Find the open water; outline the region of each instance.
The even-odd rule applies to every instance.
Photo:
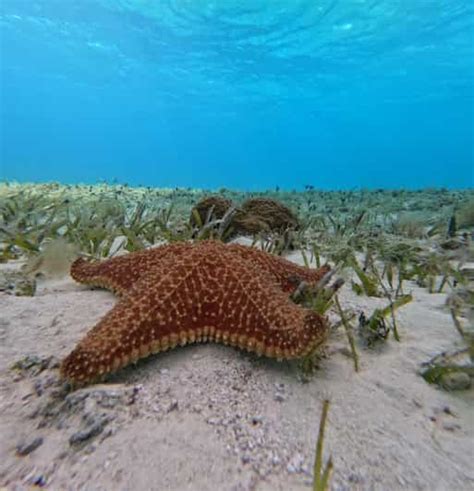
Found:
[[[17,0],[0,0],[0,180],[79,182],[117,182],[152,186],[257,189],[301,189],[309,185],[322,189],[459,187],[473,187],[474,91],[474,2],[470,0]]]

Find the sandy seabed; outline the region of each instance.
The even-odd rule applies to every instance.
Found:
[[[62,397],[57,392],[57,363],[75,344],[117,301],[111,293],[80,286],[69,278],[40,280],[34,297],[18,297],[0,292],[0,483],[8,490],[24,490],[36,486],[54,490],[220,490],[224,491],[309,490],[312,485],[312,468],[323,399],[329,398],[331,402],[325,441],[325,459],[331,454],[334,464],[331,490],[474,490],[474,390],[450,393],[427,384],[417,372],[421,364],[440,352],[458,346],[459,338],[445,305],[445,294],[431,294],[408,281],[406,289],[412,292],[415,300],[398,311],[400,344],[392,339],[376,350],[360,350],[361,370],[355,374],[343,329],[332,332],[319,370],[305,383],[294,363],[278,363],[219,345],[195,345],[152,356],[109,377],[107,383],[83,388]],[[340,296],[343,306],[370,311],[375,307],[385,305],[385,299],[358,297],[345,285]],[[13,371],[12,365],[28,356],[33,362]],[[288,258],[301,264],[301,255],[294,251]],[[14,262],[0,266],[4,269],[19,267]]]

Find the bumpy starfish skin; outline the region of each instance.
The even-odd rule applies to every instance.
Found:
[[[185,243],[177,243],[169,245],[145,250],[109,259],[105,261],[91,263],[81,258],[78,259],[72,264],[70,274],[76,281],[93,286],[98,286],[111,290],[117,294],[122,295],[134,285],[144,274],[160,264],[168,255],[176,256],[181,255],[189,248],[189,244]]]
[[[248,247],[206,241],[195,244],[176,244],[131,254],[99,263],[75,262],[72,268],[72,275],[77,281],[108,287],[122,294],[122,298],[110,312],[96,325],[64,360],[61,366],[61,374],[70,381],[80,383],[89,382],[104,374],[112,372],[143,357],[181,345],[202,341],[216,341],[270,357],[288,359],[305,356],[326,338],[327,327],[323,318],[314,312],[296,305],[289,300],[288,293],[296,288],[295,277],[314,284],[327,270],[311,270],[297,266],[285,260]]]
[[[182,242],[136,252],[99,262],[92,263],[80,258],[74,262],[71,268],[71,275],[77,282],[109,289],[121,296],[128,290],[146,273],[158,265],[168,256],[178,258],[188,253],[196,245]],[[224,246],[219,243],[213,243],[217,246],[223,247],[239,256],[243,259],[253,261],[265,270],[269,271],[285,292],[292,293],[302,280],[312,284],[320,280],[325,273],[329,271],[329,267],[325,266],[316,270],[299,266],[283,258],[263,252],[255,248],[234,244]]]
[[[316,270],[303,267],[278,256],[272,255],[252,247],[248,247],[236,244],[233,244],[226,247],[245,260],[254,261],[262,269],[270,272],[283,290],[288,294],[293,293],[302,280],[310,284],[316,284],[330,269],[328,265],[324,266]]]

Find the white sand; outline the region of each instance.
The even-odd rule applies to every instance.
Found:
[[[43,480],[47,489],[128,490],[311,490],[313,460],[323,398],[330,397],[331,403],[325,445],[325,457],[332,455],[334,463],[332,490],[474,490],[474,391],[448,393],[427,384],[417,373],[420,364],[444,349],[452,349],[460,341],[444,306],[445,297],[411,285],[415,300],[398,312],[401,344],[391,339],[379,350],[359,350],[362,370],[357,375],[347,354],[347,344],[342,328],[331,336],[320,370],[306,383],[301,382],[295,364],[274,362],[219,345],[195,345],[148,358],[112,376],[107,384],[78,391],[85,399],[62,408],[45,418],[45,404],[51,399],[57,370],[48,368],[38,375],[21,376],[10,369],[12,364],[28,355],[64,357],[87,331],[115,304],[112,293],[90,290],[67,279],[41,281],[35,297],[17,297],[0,292],[0,483],[11,489],[29,489],[29,484]],[[102,414],[112,418],[101,434],[76,447],[69,444],[69,437]],[[346,285],[340,295],[344,307],[368,309],[385,304],[384,300],[356,297]],[[18,442],[41,436],[45,442],[26,457],[15,455]],[[42,408],[42,415],[31,416],[37,408]]]

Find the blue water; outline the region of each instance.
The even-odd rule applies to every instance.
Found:
[[[468,0],[0,0],[1,80],[0,179],[27,181],[95,182],[103,180],[155,186],[229,187],[241,189],[298,188],[309,185],[325,189],[372,187],[472,187],[474,183],[474,1]]]

